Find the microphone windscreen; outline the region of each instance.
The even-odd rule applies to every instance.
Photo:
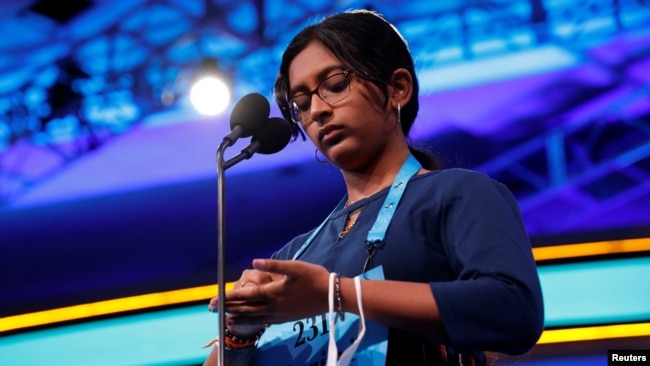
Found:
[[[265,124],[270,113],[270,105],[267,99],[262,95],[258,93],[252,93],[246,95],[239,100],[233,108],[230,117],[230,127],[232,131],[236,126],[240,126],[243,130],[240,137],[248,137],[260,131]]]
[[[271,154],[281,151],[289,142],[292,135],[292,130],[290,122],[282,118],[276,117],[272,117],[265,123],[263,127],[252,139],[254,141],[259,141],[260,146],[257,152],[263,154]]]

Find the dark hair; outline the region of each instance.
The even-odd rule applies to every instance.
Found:
[[[315,41],[319,42],[327,48],[351,71],[357,76],[375,84],[385,96],[384,103],[388,103],[388,83],[394,71],[400,67],[409,71],[413,78],[413,96],[408,103],[401,108],[401,124],[404,135],[408,136],[418,112],[419,106],[418,96],[419,86],[409,48],[406,42],[396,28],[377,13],[365,10],[352,10],[327,17],[318,23],[306,27],[294,37],[284,52],[274,90],[275,99],[284,117],[290,119],[288,107],[289,80],[288,75],[290,65],[294,58],[310,44]],[[409,148],[417,160],[427,169],[438,169],[442,166],[437,159],[427,152],[418,149],[409,144]],[[293,125],[293,138],[302,133],[297,125]]]

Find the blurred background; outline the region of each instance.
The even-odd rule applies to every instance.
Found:
[[[606,364],[608,348],[650,348],[650,150],[650,3],[646,0],[410,0],[406,1],[232,0],[21,0],[0,2],[0,180],[0,365],[33,365],[41,362],[33,349],[41,349],[50,364],[164,365],[199,364],[208,352],[199,348],[216,334],[215,316],[206,312],[207,300],[216,293],[217,259],[216,147],[230,130],[229,113],[238,99],[255,91],[272,100],[272,88],[283,49],[299,30],[327,15],[352,8],[375,9],[398,27],[411,46],[421,84],[421,110],[411,140],[436,152],[447,165],[479,170],[506,184],[517,197],[535,249],[547,303],[547,331],[534,351],[517,359],[499,358],[501,364]],[[297,140],[276,155],[256,155],[228,170],[226,179],[227,277],[233,282],[253,258],[269,256],[286,241],[318,224],[343,194],[343,184],[335,168],[315,162],[311,143]],[[204,76],[220,77],[219,92],[211,92],[203,108],[193,106],[190,96],[193,85]],[[240,141],[229,150],[236,154],[248,141]],[[281,115],[272,102],[271,116]]]

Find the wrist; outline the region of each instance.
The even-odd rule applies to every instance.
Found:
[[[253,324],[230,324],[229,325],[227,321],[226,326],[227,331],[232,335],[241,338],[245,338],[254,337],[258,332],[262,331],[266,327],[265,324],[259,324],[261,323]]]
[[[358,310],[357,306],[356,295],[354,291],[354,278],[350,278],[341,276],[339,285],[340,289],[341,306],[341,310],[344,312],[354,313],[358,314]]]
[[[334,293],[336,305],[336,309],[340,320],[344,322],[345,318],[343,308],[342,297],[341,282],[342,276],[339,274],[335,274],[334,277],[334,282],[335,280],[334,287]]]

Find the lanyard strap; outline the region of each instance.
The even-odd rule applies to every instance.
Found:
[[[378,243],[383,241],[386,233],[398,204],[401,199],[409,180],[420,170],[421,166],[417,160],[410,154],[408,158],[405,162],[395,178],[393,183],[381,208],[377,218],[373,226],[368,233],[367,238],[367,243]]]
[[[367,242],[371,244],[379,243],[383,241],[387,230],[393,217],[395,211],[410,179],[420,170],[421,166],[411,153],[400,169],[396,176],[384,202],[378,214],[378,216],[373,226],[368,233],[367,238]],[[327,217],[312,233],[294,255],[293,260],[298,259],[312,242],[333,214],[344,207],[347,200],[347,195],[345,195],[332,212]]]

